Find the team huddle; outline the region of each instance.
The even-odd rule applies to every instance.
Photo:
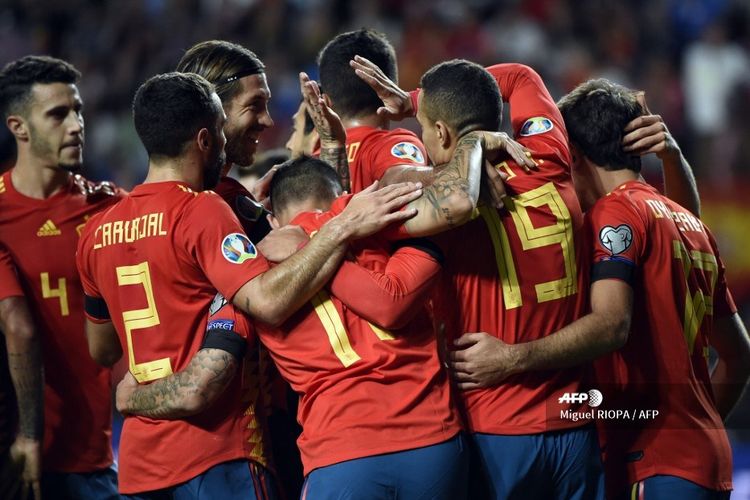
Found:
[[[723,423],[742,394],[750,373],[750,342],[727,285],[716,241],[700,219],[700,201],[691,169],[660,117],[649,112],[642,94],[603,79],[586,81],[555,103],[536,71],[520,63],[483,67],[465,60],[446,61],[426,71],[415,91],[399,89],[395,51],[383,35],[366,29],[336,35],[319,52],[319,83],[300,73],[301,103],[290,142],[291,157],[248,188],[229,176],[232,166],[251,166],[261,134],[273,124],[265,66],[252,51],[227,41],[204,41],[188,49],[172,73],[156,75],[141,85],[133,99],[133,123],[150,161],[147,178],[128,193],[107,182],[94,184],[79,175],[85,133],[77,69],[58,58],[28,56],[7,64],[0,73],[0,107],[18,147],[16,165],[0,177],[0,319],[12,387],[0,391],[15,392],[14,420],[0,430],[0,495],[4,498],[136,498],[470,499],[728,498],[732,488],[732,453]],[[129,369],[114,391],[116,408],[124,417],[117,467],[112,463],[110,367],[123,357]],[[641,155],[656,154],[663,164],[666,196],[641,178]],[[389,124],[416,116],[422,135]],[[504,106],[508,106],[513,137],[501,132]],[[291,411],[299,426],[282,418]]]

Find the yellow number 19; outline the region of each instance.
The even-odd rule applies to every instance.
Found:
[[[171,362],[169,357],[136,364],[132,337],[133,331],[148,328],[159,325],[160,321],[154,298],[148,262],[144,262],[131,266],[121,266],[116,268],[119,286],[138,285],[143,286],[147,301],[147,308],[127,311],[122,312],[128,349],[129,368],[134,377],[141,383],[159,379],[172,374]]]

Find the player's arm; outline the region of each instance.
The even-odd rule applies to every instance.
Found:
[[[89,352],[92,358],[98,364],[105,367],[111,367],[121,358],[123,353],[121,345],[114,326],[112,322],[103,318],[97,321],[92,321],[91,317],[87,312],[87,316],[85,327],[86,336],[89,348]],[[86,296],[87,302],[91,298]]]
[[[509,376],[527,371],[560,369],[582,364],[621,347],[627,341],[632,315],[633,292],[629,284],[618,279],[603,279],[593,283],[590,291],[591,312],[551,335],[535,341],[512,345],[484,332],[465,334],[454,342],[459,350],[451,353],[451,366],[461,389],[471,389],[496,385]]]
[[[290,315],[309,300],[321,288],[329,281],[342,259],[349,241],[370,235],[392,223],[402,221],[415,215],[413,208],[399,209],[422,194],[421,186],[413,184],[398,184],[378,190],[376,183],[354,196],[343,211],[324,225],[310,243],[281,264],[257,276],[243,285],[233,297],[233,303],[256,319],[272,325],[279,325]]]
[[[372,271],[352,261],[344,261],[331,282],[330,287],[332,293],[359,316],[385,329],[398,329],[404,327],[421,309],[429,297],[432,288],[438,279],[443,259],[442,253],[438,247],[429,240],[418,239],[401,241],[397,249],[390,257],[383,272]]]
[[[236,355],[219,348],[203,348],[195,354],[184,370],[146,385],[140,385],[129,371],[117,386],[116,397],[116,408],[124,415],[135,415],[158,419],[179,419],[202,413],[223,393],[237,372],[240,360]],[[238,336],[244,345],[245,340]]]
[[[346,145],[346,133],[340,118],[327,103],[321,93],[317,82],[311,80],[306,73],[301,72],[299,76],[302,95],[307,111],[313,122],[320,139],[320,159],[329,163],[337,172],[341,180],[344,191],[350,191],[350,175]]]
[[[712,344],[718,354],[718,362],[711,376],[711,381],[717,408],[722,417],[725,421],[744,392],[750,377],[750,340],[744,324],[738,313],[731,314],[731,315],[716,319],[711,337]]]
[[[645,110],[646,114],[636,118],[626,125],[622,142],[623,148],[626,152],[642,156],[653,152],[661,160],[663,168],[665,193],[670,198],[689,210],[695,215],[700,217],[700,203],[699,194],[692,168],[682,153],[676,141],[669,131],[661,116],[651,114],[645,102],[645,94],[641,92],[637,95],[639,101]]]
[[[35,493],[35,498],[40,498],[41,454],[43,439],[43,399],[44,389],[43,366],[41,351],[41,340],[30,313],[26,299],[22,296],[11,296],[0,301],[0,325],[5,335],[9,369],[17,400],[19,420],[18,434],[11,448],[11,456],[23,463],[22,479]]]

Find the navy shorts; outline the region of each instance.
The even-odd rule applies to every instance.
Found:
[[[188,481],[175,486],[161,490],[130,495],[123,495],[123,498],[134,500],[207,500],[211,499],[275,500],[279,500],[279,496],[272,476],[268,470],[258,464],[244,460],[234,460],[215,465],[203,473]]]
[[[112,500],[120,498],[117,485],[117,473],[115,467],[113,466],[98,471],[83,473],[45,472],[42,474],[41,487],[42,497],[48,499],[74,500],[83,499]]]
[[[730,497],[730,491],[718,491],[709,489],[685,479],[674,476],[660,475],[656,475],[630,485],[627,491],[617,498],[621,500],[669,500],[673,499],[688,500],[728,500]]]
[[[426,499],[461,500],[466,498],[466,487],[468,467],[468,455],[464,436],[460,434],[449,440],[435,445],[398,452],[354,459],[313,470],[307,477],[303,487],[302,500],[313,500],[354,499],[361,500],[381,500],[399,498],[414,500]]]
[[[495,435],[476,433],[472,435],[491,498],[500,499],[530,499],[591,500],[604,499],[604,479],[597,434],[593,425],[581,428],[530,435]]]

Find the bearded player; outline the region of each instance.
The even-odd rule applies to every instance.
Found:
[[[24,371],[26,380],[40,379],[43,366],[45,374],[44,409],[44,431],[42,437],[41,427],[22,422],[21,429],[35,429],[28,437],[30,447],[42,447],[43,493],[50,496],[77,498],[94,495],[102,498],[116,496],[116,476],[112,468],[111,431],[110,372],[94,363],[90,358],[84,337],[83,297],[78,273],[74,269],[75,251],[79,235],[90,216],[114,203],[121,195],[110,183],[94,184],[73,173],[81,167],[84,139],[83,104],[76,85],[81,74],[67,62],[47,57],[28,56],[8,64],[0,73],[0,100],[6,124],[15,138],[19,154],[15,167],[0,177],[0,243],[7,248],[18,270],[20,282],[38,327],[25,329],[39,335],[43,356],[39,357],[34,337],[25,339],[24,352],[10,353],[24,358],[17,368]],[[19,405],[26,408],[37,404],[38,396],[30,391],[21,391]],[[8,282],[0,284],[0,299],[11,298]],[[81,417],[81,408],[86,408],[86,418]]]
[[[101,364],[113,364],[122,354],[122,346],[126,346],[130,372],[141,385],[174,375],[178,382],[171,390],[185,384],[194,386],[203,378],[231,378],[231,364],[238,363],[247,339],[218,330],[205,337],[207,312],[217,290],[246,313],[269,324],[278,324],[316,293],[335,270],[349,241],[415,214],[411,211],[390,213],[421,193],[411,184],[362,193],[341,215],[321,228],[317,238],[289,260],[271,270],[241,228],[228,206],[214,192],[199,190],[217,180],[224,164],[224,113],[219,98],[206,80],[195,74],[173,73],[154,77],[141,86],[134,101],[134,123],[149,155],[149,176],[124,201],[92,220],[79,243],[78,264],[87,298],[87,335],[92,356]],[[154,420],[150,417],[127,416],[121,444],[120,490],[125,494],[150,495],[178,489],[190,495],[232,497],[260,496],[253,468],[248,466],[248,445],[240,413],[213,406],[195,417],[179,420]],[[151,402],[170,405],[172,392]],[[196,358],[199,378],[188,369]],[[144,456],[142,450],[153,450]]]

